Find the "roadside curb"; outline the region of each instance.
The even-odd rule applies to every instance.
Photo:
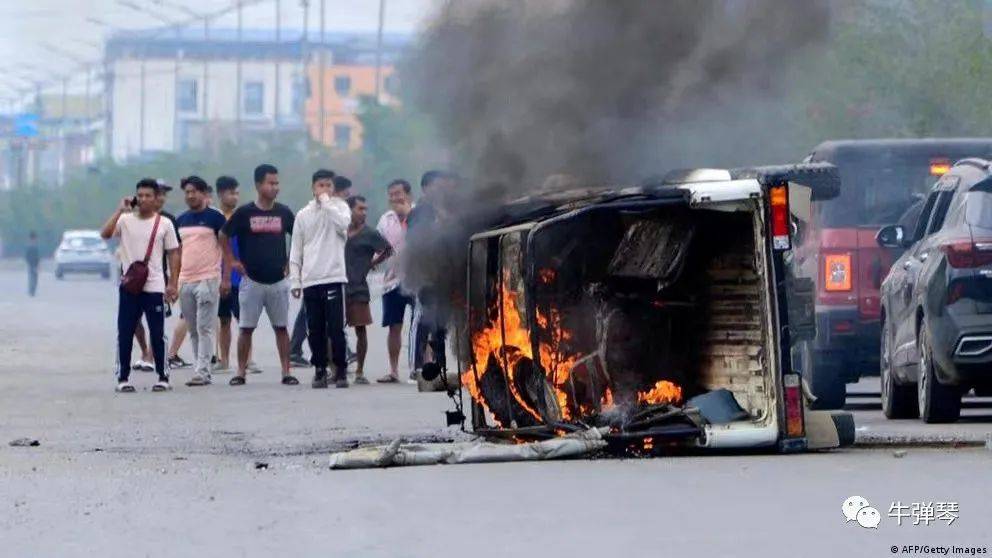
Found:
[[[857,432],[853,448],[876,448],[917,447],[942,448],[948,448],[953,449],[986,447],[988,444],[987,440],[992,439],[992,433],[985,433],[965,435],[936,436],[932,435],[901,435],[874,433],[865,433]]]

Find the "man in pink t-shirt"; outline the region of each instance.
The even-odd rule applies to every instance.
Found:
[[[136,196],[123,199],[118,207],[101,229],[103,239],[119,238],[122,269],[126,271],[134,262],[145,261],[148,269],[147,280],[141,293],[136,294],[126,291],[123,287],[119,289],[117,377],[118,383],[116,391],[130,394],[136,390],[129,382],[131,352],[136,328],[143,313],[148,323],[158,381],[153,387],[153,391],[167,391],[171,389],[165,364],[164,307],[166,301],[173,302],[177,299],[177,273],[172,274],[167,285],[163,268],[164,255],[168,257],[169,268],[180,270],[179,244],[172,223],[158,214],[156,207],[157,182],[153,179],[143,179],[136,184]]]
[[[188,325],[194,354],[194,366],[193,375],[186,386],[204,386],[211,383],[211,360],[214,355],[215,323],[219,304],[222,252],[218,236],[226,221],[222,213],[208,206],[208,200],[212,188],[199,176],[191,176],[182,180],[181,185],[189,210],[179,216],[176,221],[182,244],[181,270],[178,278],[180,290],[179,294],[182,311]]]

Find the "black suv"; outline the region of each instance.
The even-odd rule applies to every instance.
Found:
[[[962,395],[973,388],[981,395],[989,394],[992,383],[992,162],[980,159],[966,159],[957,163],[936,182],[927,198],[908,211],[899,225],[890,225],[880,230],[875,240],[883,247],[907,249],[892,267],[881,288],[882,328],[880,357],[881,393],[883,412],[889,418],[921,418],[926,422],[952,422],[959,418]]]

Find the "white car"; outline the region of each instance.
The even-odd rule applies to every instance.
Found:
[[[61,242],[54,255],[55,267],[55,275],[57,279],[63,279],[66,273],[86,273],[99,274],[105,279],[110,279],[114,259],[105,240],[101,238],[98,231],[88,230],[72,230],[64,232]]]

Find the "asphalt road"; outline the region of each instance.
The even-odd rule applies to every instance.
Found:
[[[240,390],[220,384],[197,390],[180,385],[168,394],[151,394],[152,375],[135,375],[140,392],[126,397],[113,393],[115,291],[110,283],[89,278],[59,282],[44,273],[38,299],[26,297],[24,274],[9,264],[0,267],[0,446],[0,556],[318,556],[887,556],[893,545],[992,546],[987,520],[992,510],[992,486],[985,481],[992,453],[982,448],[872,448],[797,455],[738,455],[429,467],[362,471],[329,471],[326,466],[329,451],[358,443],[404,436],[421,439],[460,436],[441,425],[448,402],[443,394],[420,394],[412,385],[374,386],[322,391],[279,385],[271,333],[260,329],[256,358],[266,371]],[[945,437],[982,440],[992,428],[992,408],[977,400],[960,424],[933,426],[913,421],[886,422],[868,397],[850,400],[862,440],[902,434],[918,439]],[[896,502],[956,502],[960,510],[954,524],[898,525],[887,511]],[[864,497],[885,515],[878,531],[844,522],[840,504],[852,494]],[[374,327],[369,371],[375,375],[386,367],[382,332]],[[23,436],[40,440],[39,447],[9,447],[6,442]],[[871,381],[856,389],[871,392]]]

